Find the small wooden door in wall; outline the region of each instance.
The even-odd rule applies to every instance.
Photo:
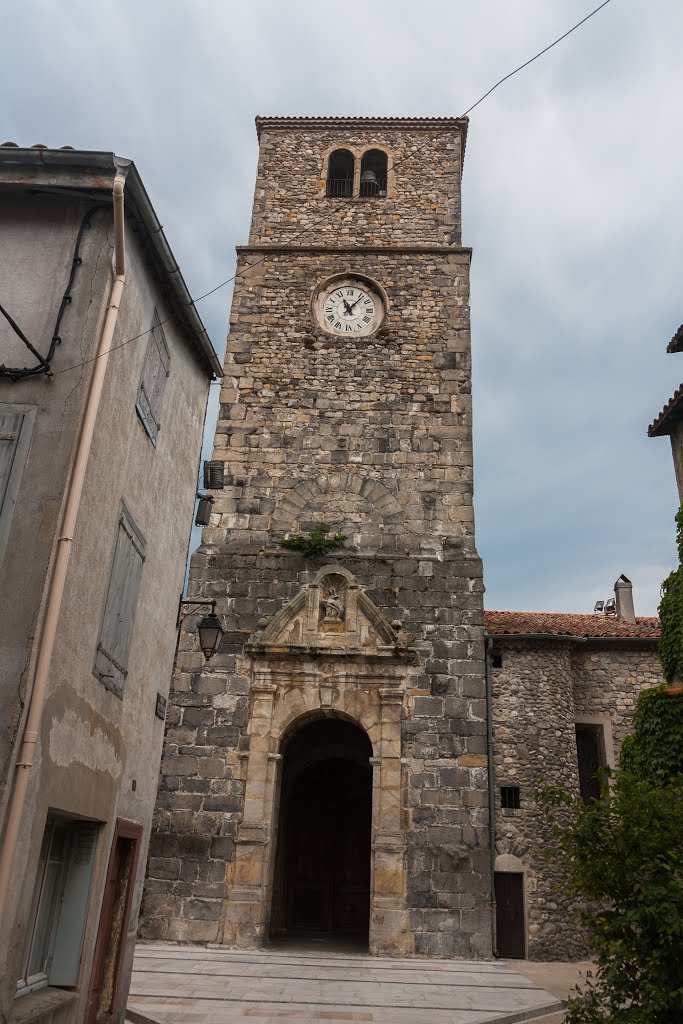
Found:
[[[105,1024],[115,1018],[120,975],[125,948],[142,831],[142,825],[118,818],[113,839],[100,917],[86,1020],[86,1024]]]
[[[496,872],[494,876],[496,907],[497,951],[499,957],[512,959],[524,959],[526,955],[524,901],[524,877],[523,873]]]

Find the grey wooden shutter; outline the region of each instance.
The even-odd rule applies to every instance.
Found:
[[[24,417],[24,413],[8,410],[0,410],[0,509],[3,508],[14,463]]]
[[[137,411],[151,439],[155,445],[161,422],[161,410],[166,380],[169,374],[170,355],[156,309],[153,315],[152,328],[149,339],[136,406]]]
[[[11,520],[18,494],[22,471],[28,456],[31,432],[35,415],[35,408],[27,406],[0,405],[0,560],[8,539]]]
[[[144,542],[124,508],[120,515],[115,549],[105,607],[95,661],[94,674],[109,688],[121,696],[126,675],[136,607],[145,555]]]

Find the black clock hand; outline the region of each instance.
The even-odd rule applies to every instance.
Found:
[[[350,315],[352,315],[353,306],[349,306],[349,305],[346,300],[343,300],[343,303],[346,309],[346,312]]]
[[[351,312],[355,306],[360,300],[363,296],[363,292],[361,294],[350,307],[349,312]]]

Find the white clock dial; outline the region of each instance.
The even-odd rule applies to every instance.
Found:
[[[323,305],[323,314],[328,330],[341,334],[361,333],[370,329],[376,315],[376,303],[369,291],[360,287],[343,285],[327,293]]]
[[[326,333],[339,337],[366,337],[375,333],[382,323],[387,308],[386,297],[381,286],[362,276],[351,274],[339,275],[320,285],[314,294],[312,301],[312,309],[314,320]]]

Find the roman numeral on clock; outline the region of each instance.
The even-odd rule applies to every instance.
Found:
[[[363,317],[363,322],[367,324],[368,323],[370,322],[371,318],[371,317],[366,315],[366,316]]]

